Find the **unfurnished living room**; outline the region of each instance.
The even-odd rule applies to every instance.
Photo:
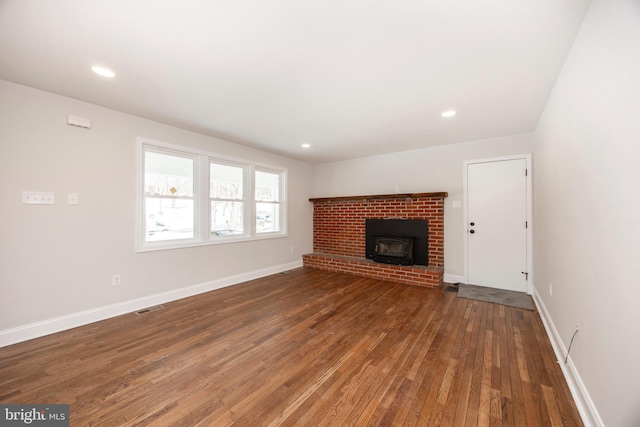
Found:
[[[640,4],[637,0],[337,1],[302,1],[0,0],[0,415],[0,425],[113,426],[640,426],[640,173]]]

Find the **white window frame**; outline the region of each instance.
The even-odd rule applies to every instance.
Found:
[[[252,186],[253,190],[252,201],[253,206],[252,225],[256,234],[261,236],[280,233],[280,231],[262,232],[258,233],[255,229],[257,226],[257,204],[260,203],[271,203],[269,204],[279,205],[279,217],[280,227],[286,224],[286,220],[282,218],[285,214],[285,198],[286,194],[285,189],[285,176],[280,171],[265,167],[256,166],[251,175],[254,181]],[[279,186],[278,193],[278,200],[272,201],[257,200],[255,193],[256,186],[255,183],[256,172],[260,172],[279,175],[278,186]]]
[[[218,156],[215,157],[209,157],[207,165],[207,168],[210,173],[210,165],[214,164],[237,167],[242,169],[243,173],[242,186],[243,184],[242,193],[243,195],[241,199],[216,199],[222,201],[239,201],[243,202],[243,234],[239,235],[221,236],[210,237],[211,240],[220,241],[230,240],[234,241],[240,239],[242,236],[247,237],[251,237],[250,217],[246,214],[252,213],[250,209],[247,205],[251,203],[251,196],[247,191],[252,188],[250,176],[251,176],[251,165],[246,164],[236,161],[231,161],[227,159],[223,159]],[[210,197],[209,185],[211,177],[209,175],[207,190],[208,198],[207,202],[209,205],[208,214],[208,218],[211,219],[210,202],[215,199]],[[211,228],[211,224],[209,224],[209,231]]]
[[[137,202],[135,235],[136,233],[136,252],[142,252],[248,241],[287,237],[287,169],[271,165],[261,164],[179,145],[138,137],[137,142]],[[189,239],[154,241],[146,241],[145,202],[144,182],[145,174],[144,158],[147,150],[155,152],[194,159],[194,188],[193,192],[194,202],[194,237]],[[244,235],[211,236],[210,187],[209,171],[211,162],[243,167],[243,203]],[[279,174],[280,208],[280,231],[256,233],[255,171],[260,171]]]

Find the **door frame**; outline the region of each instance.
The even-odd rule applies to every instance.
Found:
[[[467,172],[468,166],[474,164],[513,160],[526,160],[526,167],[527,171],[526,182],[526,187],[527,191],[526,198],[526,220],[528,225],[526,233],[527,238],[526,251],[526,261],[528,276],[526,290],[527,294],[532,295],[534,287],[533,260],[533,238],[532,179],[531,156],[530,152],[526,154],[496,157],[463,161],[463,223],[464,245],[464,283],[469,283],[469,274],[468,267],[469,263],[468,256],[468,241],[469,237],[468,228],[468,191]]]

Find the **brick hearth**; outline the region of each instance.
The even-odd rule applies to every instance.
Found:
[[[446,192],[433,193],[403,194],[309,199],[314,205],[313,221],[314,235],[314,253],[303,255],[303,263],[306,267],[351,274],[406,284],[436,288],[442,285],[444,269],[444,200]],[[365,258],[365,221],[368,218],[386,219],[391,218],[414,219],[426,219],[428,223],[428,265],[398,266],[378,263]]]

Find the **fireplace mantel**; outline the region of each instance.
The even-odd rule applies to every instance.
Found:
[[[343,201],[358,200],[381,199],[392,199],[435,198],[443,198],[448,197],[448,192],[432,192],[430,193],[404,193],[396,194],[374,195],[347,196],[316,198],[310,198],[309,201],[312,202]]]

